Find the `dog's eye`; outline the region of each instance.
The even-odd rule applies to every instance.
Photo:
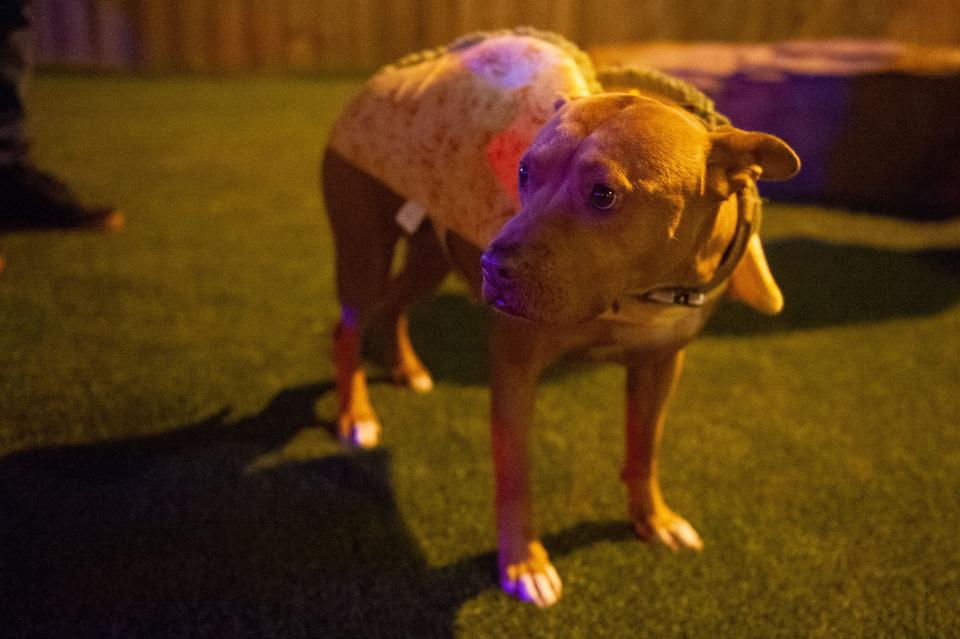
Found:
[[[525,163],[521,162],[519,166],[518,178],[519,186],[521,189],[527,186],[530,180],[530,176],[529,171]]]
[[[612,207],[616,198],[615,192],[607,185],[598,183],[594,185],[590,195],[589,201],[590,207],[600,210],[606,210]]]

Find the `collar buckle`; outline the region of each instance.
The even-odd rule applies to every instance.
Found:
[[[702,307],[706,301],[706,294],[701,291],[682,288],[666,288],[648,292],[641,296],[641,300],[655,303],[675,305],[691,307]]]

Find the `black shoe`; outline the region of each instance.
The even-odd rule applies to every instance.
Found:
[[[57,178],[28,164],[17,163],[8,167],[0,167],[0,231],[63,229],[120,230],[125,224],[124,213],[109,207],[88,207],[80,204],[73,192]]]

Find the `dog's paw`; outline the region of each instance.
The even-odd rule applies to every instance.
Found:
[[[549,560],[546,552],[539,542],[531,542],[528,548],[529,554],[526,560],[508,564],[500,569],[500,581],[502,590],[507,594],[526,602],[532,603],[538,607],[543,608],[551,606],[560,599],[562,592],[562,582],[555,568]]]
[[[634,517],[634,525],[637,536],[642,540],[660,543],[673,551],[677,551],[683,548],[687,548],[699,551],[703,549],[703,543],[698,533],[684,518],[669,510],[650,515]]]
[[[410,366],[398,365],[392,370],[392,375],[395,382],[406,386],[417,393],[425,393],[430,392],[433,388],[433,381],[428,371],[422,365],[418,366]]]
[[[352,419],[348,416],[343,416],[341,420],[339,431],[340,432],[339,439],[344,444],[356,448],[371,448],[375,447],[379,444],[381,435],[381,427],[378,421],[374,418]]]

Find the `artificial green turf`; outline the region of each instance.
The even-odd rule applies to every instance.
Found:
[[[330,237],[315,184],[319,152],[332,119],[357,84],[352,80],[144,78],[38,77],[30,101],[37,159],[67,177],[88,199],[122,204],[130,226],[116,236],[61,233],[6,235],[0,241],[8,266],[0,285],[0,636],[653,636],[727,637],[956,636],[960,631],[960,431],[960,226],[956,220],[933,226],[809,207],[770,205],[765,223],[769,258],[786,294],[787,310],[779,318],[762,318],[731,304],[690,349],[687,369],[668,419],[662,462],[667,500],[699,529],[707,546],[702,554],[673,554],[632,539],[617,475],[621,457],[622,371],[612,366],[562,365],[547,377],[540,392],[534,451],[537,505],[547,544],[565,581],[565,597],[554,609],[539,611],[501,596],[495,583],[484,345],[488,317],[453,283],[414,311],[413,338],[436,378],[436,391],[423,397],[381,382],[371,392],[385,427],[384,447],[364,454],[341,451],[329,432],[333,411],[328,334],[335,315]]]

